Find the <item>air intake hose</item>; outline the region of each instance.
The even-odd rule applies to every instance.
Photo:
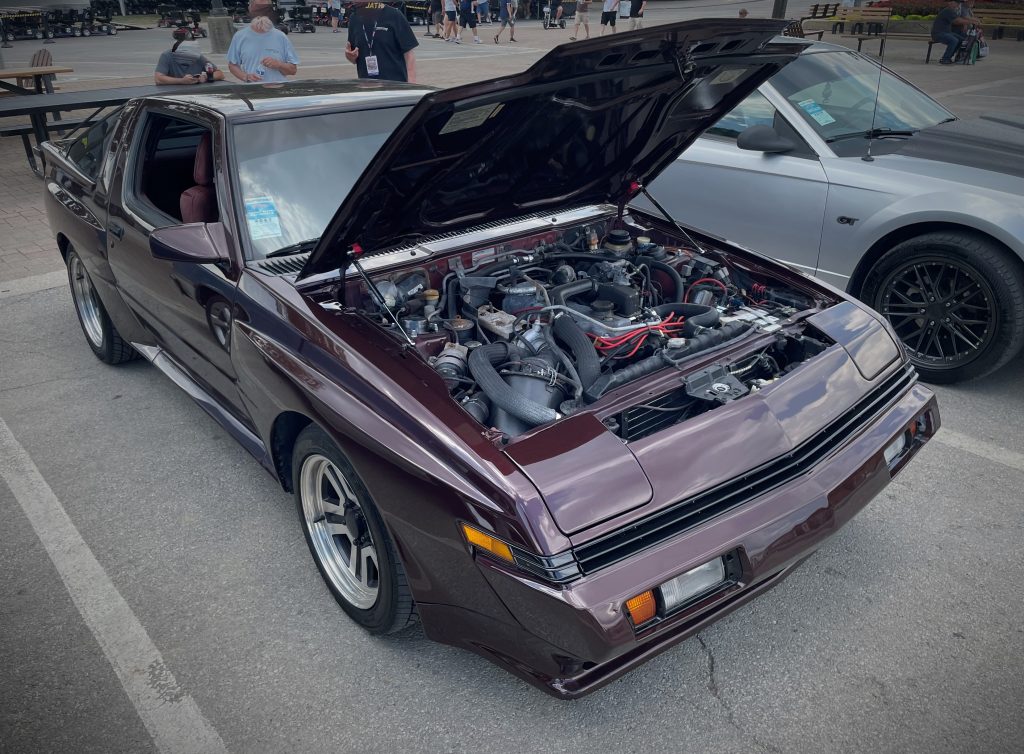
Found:
[[[685,288],[684,283],[682,278],[676,269],[665,263],[646,256],[639,256],[634,260],[638,264],[646,264],[650,269],[661,271],[671,278],[675,287],[675,292],[674,301],[680,303],[684,301]]]
[[[610,374],[601,375],[585,392],[586,402],[594,402],[608,391],[657,371],[667,366],[673,366],[686,357],[724,343],[742,334],[751,328],[750,323],[734,322],[715,330],[708,330],[690,339],[684,347],[661,351],[652,356]]]
[[[719,311],[715,307],[686,303],[663,304],[655,308],[656,313],[663,318],[671,314],[679,315],[685,318],[682,333],[683,337],[692,337],[704,329],[716,326],[720,320]]]
[[[523,357],[520,349],[505,342],[498,342],[478,347],[471,352],[468,360],[470,372],[480,388],[495,406],[505,410],[509,414],[532,427],[551,422],[558,418],[557,412],[521,395],[508,385],[495,369],[496,365],[512,360],[518,360]]]
[[[593,344],[583,331],[570,316],[564,314],[555,319],[553,327],[554,335],[569,347],[575,360],[577,372],[581,383],[585,391],[600,375],[600,359]]]

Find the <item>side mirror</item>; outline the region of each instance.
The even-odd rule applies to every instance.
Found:
[[[783,153],[791,151],[796,148],[796,144],[791,140],[778,134],[770,125],[756,125],[748,128],[740,133],[737,139],[737,146],[741,149],[752,151],[758,151],[766,153]]]
[[[155,229],[151,234],[149,241],[151,253],[154,258],[168,261],[201,264],[211,263],[215,264],[231,261],[230,247],[222,222],[214,223],[192,223]]]

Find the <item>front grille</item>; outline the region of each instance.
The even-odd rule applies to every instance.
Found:
[[[308,252],[276,258],[259,260],[254,263],[256,267],[264,271],[277,275],[292,274],[300,272],[303,268],[310,255]]]
[[[890,377],[881,385],[839,417],[792,451],[742,475],[696,495],[613,533],[575,548],[574,553],[583,573],[588,574],[663,542],[761,495],[765,494],[803,475],[838,449],[876,416],[910,388],[918,376],[908,365]]]

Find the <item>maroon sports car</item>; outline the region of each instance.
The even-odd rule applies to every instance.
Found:
[[[188,392],[294,495],[309,549],[329,588],[350,618],[373,633],[395,632],[419,618],[428,637],[472,650],[559,697],[575,697],[601,686],[775,585],[878,493],[938,429],[940,414],[882,318],[837,290],[753,253],[628,207],[630,200],[704,130],[795,56],[794,47],[771,44],[779,22],[715,20],[669,25],[558,47],[523,74],[443,91],[365,81],[215,88],[135,100],[79,138],[45,145],[47,206],[87,342],[99,358],[112,365],[142,355]]]

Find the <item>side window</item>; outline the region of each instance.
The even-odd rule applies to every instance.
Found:
[[[99,173],[108,143],[117,125],[119,113],[116,111],[90,127],[84,134],[70,144],[67,152],[68,158],[87,176],[95,181]]]
[[[736,139],[743,130],[755,125],[764,125],[773,126],[777,111],[760,92],[755,91],[710,128],[705,133]]]
[[[167,225],[169,220],[173,222],[217,221],[217,204],[212,179],[212,167],[211,132],[209,128],[191,121],[160,113],[149,112],[140,130],[134,150],[134,158],[125,179],[129,197],[134,209],[156,226]]]

